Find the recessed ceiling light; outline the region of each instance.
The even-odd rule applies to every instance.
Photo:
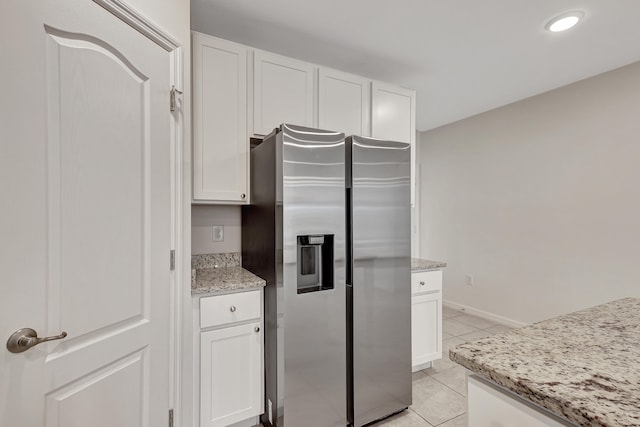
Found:
[[[580,11],[573,11],[557,16],[552,19],[545,25],[545,29],[552,32],[559,32],[567,30],[571,28],[577,24],[583,17],[584,13]]]

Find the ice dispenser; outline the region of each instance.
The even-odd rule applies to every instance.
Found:
[[[334,235],[306,235],[297,237],[297,294],[333,289],[334,287],[334,274],[333,270],[334,260]]]

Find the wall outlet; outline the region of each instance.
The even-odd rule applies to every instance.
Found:
[[[473,275],[469,274],[467,274],[466,277],[466,285],[468,286],[472,286],[474,282],[474,280]]]
[[[220,225],[221,226],[214,226],[212,227],[213,231],[212,235],[213,235],[212,241],[216,242],[220,242],[224,241],[224,226]]]

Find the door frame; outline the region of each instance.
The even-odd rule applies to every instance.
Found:
[[[176,108],[171,114],[170,130],[171,164],[171,248],[175,253],[174,263],[170,281],[171,290],[170,295],[170,324],[169,355],[170,366],[169,381],[169,408],[173,409],[174,416],[173,425],[180,426],[183,399],[182,392],[183,377],[181,368],[183,364],[185,342],[179,338],[183,327],[183,303],[190,288],[184,290],[185,277],[187,270],[185,264],[190,254],[190,240],[184,238],[190,224],[190,217],[186,217],[190,207],[189,185],[184,182],[185,169],[183,159],[189,158],[189,151],[183,151],[185,112],[186,98],[176,97]],[[181,95],[184,90],[184,59],[183,46],[171,35],[121,0],[92,0],[97,4],[168,52],[170,57],[170,88],[175,87]],[[166,260],[169,262],[169,253]]]

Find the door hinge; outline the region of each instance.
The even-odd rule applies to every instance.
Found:
[[[169,427],[173,427],[174,422],[173,424],[174,411],[173,409],[169,409]]]
[[[171,271],[175,270],[175,250],[170,250],[170,269]]]
[[[170,92],[170,111],[173,112],[176,110],[176,106],[177,104],[176,99],[176,95],[181,95],[184,93],[183,92],[179,90],[174,86],[172,86]]]

